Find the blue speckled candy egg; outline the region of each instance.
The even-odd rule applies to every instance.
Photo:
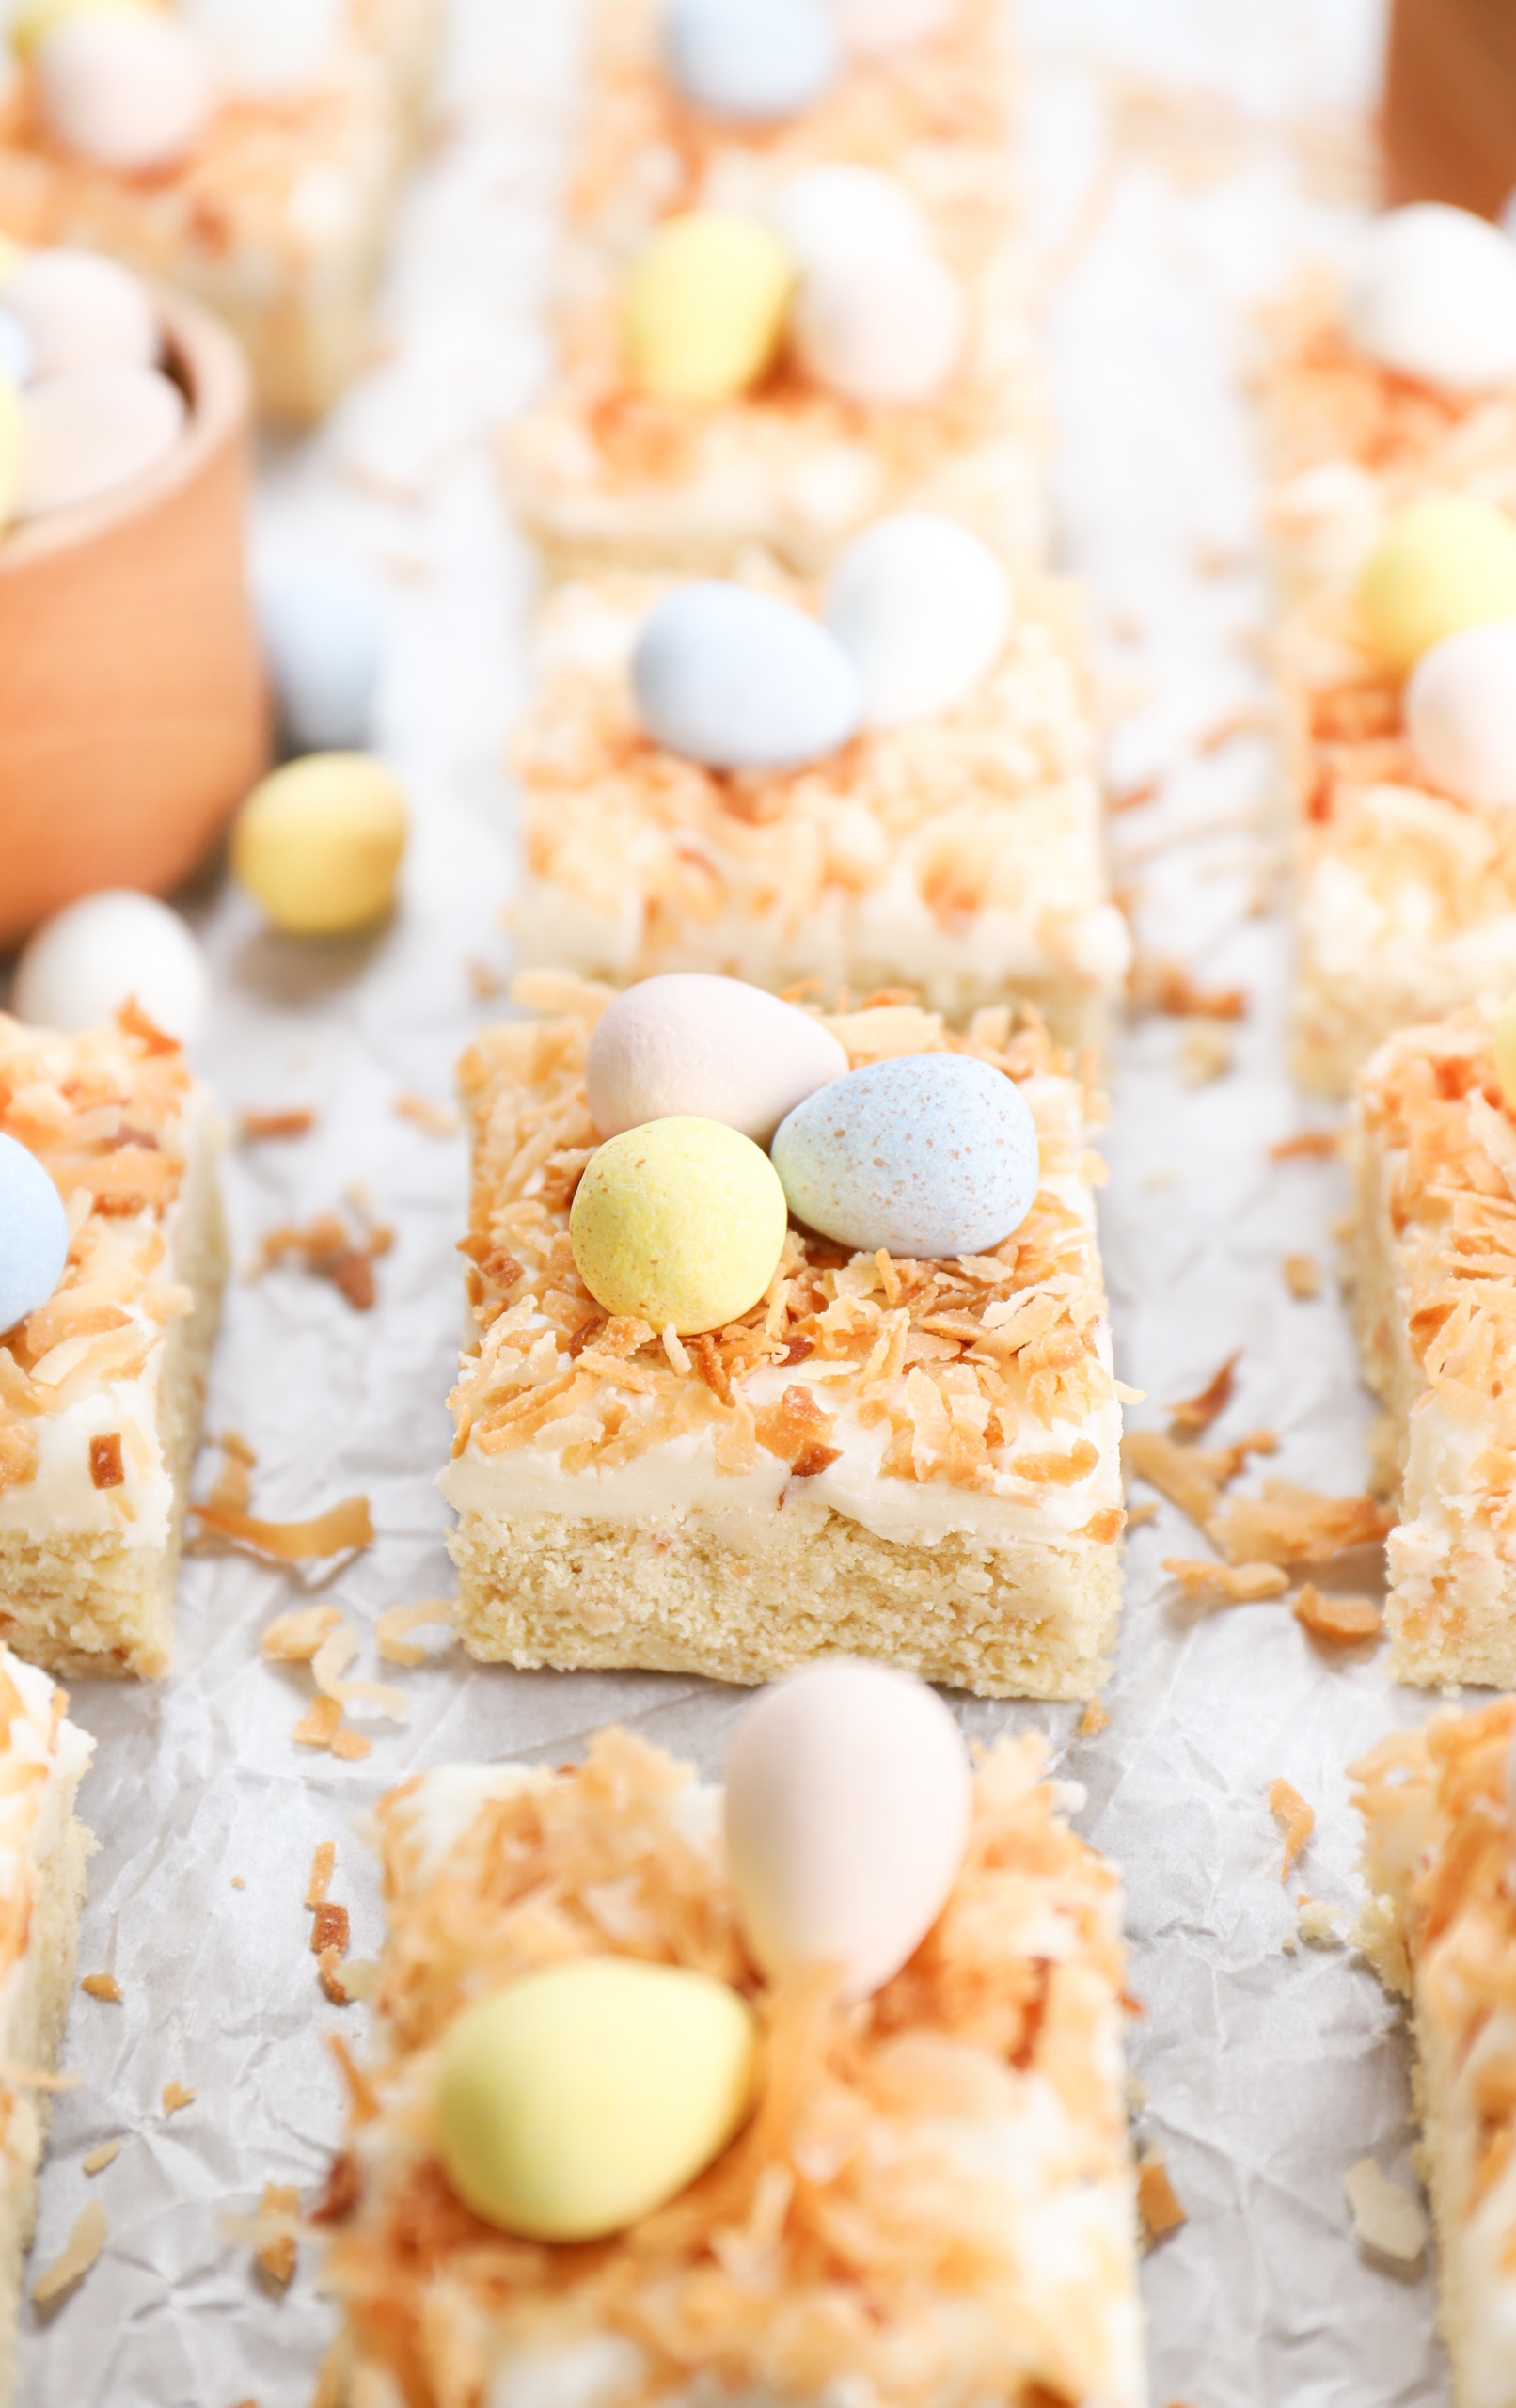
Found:
[[[364,751],[371,744],[375,699],[382,666],[383,623],[379,604],[369,584],[337,563],[306,563],[272,570],[258,579],[256,598],[261,635],[284,740],[296,752]]]
[[[62,1277],[67,1259],[69,1238],[64,1204],[53,1181],[36,1157],[15,1139],[0,1133],[0,1334],[48,1301]]]
[[[664,20],[665,56],[669,74],[686,99],[703,110],[748,123],[780,119],[813,108],[829,92],[841,69],[841,45],[833,16],[820,0],[671,0]]]
[[[630,664],[636,705],[644,729],[661,745],[708,767],[725,769],[780,769],[798,767],[833,752],[856,731],[861,711],[860,673],[834,635],[800,609],[734,583],[699,579],[678,587],[648,612]]]
[[[31,337],[20,319],[0,305],[0,375],[17,389],[30,382],[35,370],[35,351]]]
[[[1023,1219],[1035,1195],[1040,1164],[1034,1123],[1019,1089],[1005,1075],[970,1055],[930,1054],[903,1056],[856,1069],[814,1093],[789,1114],[775,1135],[770,1154],[793,1214],[806,1226],[853,1250],[931,1259],[987,1251],[1011,1234]]]

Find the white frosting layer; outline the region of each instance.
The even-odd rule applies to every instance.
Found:
[[[71,1814],[75,1788],[93,1753],[94,1740],[66,1719],[54,1720],[55,1685],[44,1671],[21,1662],[8,1649],[0,1645],[0,1673],[8,1677],[21,1700],[22,1712],[11,1720],[0,1747],[8,1764],[39,1764],[47,1766],[44,1782],[0,1795],[0,1895],[8,1901],[30,1893],[38,1870],[55,1849]],[[0,2058],[14,2058],[11,2036],[18,2006],[24,1991],[27,1970],[24,1950],[0,1979]]]

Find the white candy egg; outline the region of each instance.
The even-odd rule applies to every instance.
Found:
[[[585,1069],[587,1101],[594,1124],[604,1139],[660,1118],[687,1116],[720,1122],[764,1145],[796,1104],[847,1070],[847,1057],[839,1041],[809,1015],[762,990],[739,980],[701,974],[670,974],[642,981],[621,993],[603,1012],[590,1038]]]
[[[42,380],[24,391],[22,474],[16,507],[17,519],[34,517],[100,498],[166,458],[179,440],[187,414],[180,388],[153,369],[97,369]]]
[[[1351,341],[1388,367],[1452,391],[1473,391],[1516,379],[1516,246],[1507,234],[1470,212],[1429,201],[1391,211],[1374,222],[1364,238],[1343,298],[1343,325]]]
[[[42,111],[53,133],[72,151],[97,165],[127,172],[172,165],[193,147],[216,108],[216,81],[207,47],[176,18],[151,11],[98,11],[67,17],[51,28],[39,43],[34,61]]]
[[[804,372],[817,382],[857,402],[892,404],[924,401],[949,379],[963,351],[968,315],[959,279],[931,248],[911,245],[820,260],[800,280],[791,318],[791,344]]]
[[[256,583],[257,614],[267,665],[276,700],[281,729],[290,746],[301,752],[364,751],[371,743],[376,695],[382,667],[384,634],[382,611],[371,584],[337,562],[294,562],[261,575]]]
[[[840,1965],[846,1997],[861,1998],[877,1989],[904,1966],[942,1909],[962,1864],[971,1815],[971,1772],[963,1741],[949,1709],[926,1685],[891,1667],[845,1659],[810,1668],[768,1689],[740,1721],[725,1769],[726,1847],[743,1935],[757,1966],[774,1980],[809,1965]]]
[[[1467,803],[1487,808],[1516,808],[1516,619],[1469,626],[1444,638],[1422,656],[1408,683],[1405,701],[1406,722],[1415,753],[1437,786]]]
[[[99,368],[150,368],[157,363],[163,342],[154,299],[139,278],[113,261],[89,251],[57,248],[26,253],[0,287],[0,307],[21,325],[32,347],[32,376],[42,378]]]
[[[824,263],[881,250],[930,246],[930,229],[924,214],[912,193],[898,179],[868,166],[843,162],[829,162],[803,168],[786,179],[774,195],[767,211],[769,222],[790,250],[801,274]]]
[[[858,667],[863,687],[864,724],[884,727],[938,715],[971,694],[1001,657],[1012,621],[1012,591],[1004,566],[985,543],[956,522],[927,513],[903,513],[878,521],[846,546],[833,568],[826,594],[825,619]]]
[[[129,890],[107,890],[85,897],[59,911],[34,933],[20,955],[11,1008],[25,1022],[70,1033],[107,1023],[121,1006],[133,999],[164,1033],[189,1043],[203,1022],[209,997],[209,974],[197,941],[177,913],[150,895]]]
[[[859,55],[879,54],[930,39],[948,27],[958,13],[960,0],[829,0],[847,49]]]
[[[301,92],[319,81],[340,47],[345,14],[343,0],[181,0],[180,14],[184,24],[203,42],[223,82],[233,89],[258,96]]]

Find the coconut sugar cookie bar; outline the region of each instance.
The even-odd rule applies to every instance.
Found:
[[[467,1290],[475,1326],[453,1397],[455,1452],[440,1486],[457,1512],[458,1632],[475,1656],[520,1665],[660,1667],[752,1684],[818,1654],[874,1655],[980,1694],[1084,1697],[1106,1677],[1119,1608],[1120,1431],[1085,1138],[1091,1103],[1036,1024],[1017,1028],[1007,1006],[981,1011],[961,1037],[917,1005],[882,1005],[827,1020],[851,1066],[949,1051],[971,1054],[1015,1081],[1034,1120],[1040,1164],[1034,1203],[1013,1237],[985,1256],[927,1262],[848,1251],[792,1227],[768,1292],[735,1323],[671,1345],[640,1319],[604,1314],[578,1275],[568,1226],[576,1187],[597,1141],[583,1087],[586,1043],[609,991],[540,975],[519,989],[556,1006],[549,1017],[489,1029],[466,1054],[460,1075],[475,1140]]]
[[[1366,1379],[1385,1408],[1377,1443],[1382,1484],[1399,1493],[1401,1521],[1387,1542],[1392,1676],[1427,1687],[1461,1681],[1516,1687],[1516,1529],[1511,1513],[1516,1354],[1516,1122],[1503,1099],[1493,1062],[1493,1003],[1394,1037],[1368,1062],[1359,1083],[1353,1127],[1356,1204],[1350,1245],[1352,1308]]]
[[[179,1046],[128,1010],[119,1024],[71,1037],[39,1031],[0,1015],[0,1130],[35,1154],[64,1198],[71,1233],[67,1267],[54,1295],[0,1338],[0,1636],[27,1660],[76,1675],[161,1675],[171,1665],[173,1595],[187,1490],[226,1263],[226,1242],[214,1165],[219,1135],[210,1097],[192,1078]]]
[[[1086,2408],[1141,2408],[1145,2395],[1134,2258],[1135,2212],[1123,2095],[1121,1903],[1114,1871],[1066,1827],[1066,1792],[1041,1777],[1045,1743],[1034,1735],[999,1742],[974,1773],[967,1851],[940,1919],[900,1972],[853,2007],[829,2007],[824,1987],[762,1981],[744,1947],[721,1832],[721,1793],[628,1732],[602,1732],[580,1767],[446,1767],[418,1776],[378,1807],[389,1923],[373,2005],[373,2044],[320,2217],[329,2229],[325,2278],[345,2318],[326,2380],[351,2408],[448,2408],[555,2399],[592,2408],[710,2396],[815,2404],[864,2385],[871,2400],[949,2408],[1036,2408],[1054,2400]],[[439,2161],[435,2098],[460,2014],[553,1961],[601,1974],[632,1959],[728,1985],[749,2004],[763,2042],[750,2119],[700,2178],[629,2229],[584,2248],[512,2238],[466,2208]]]
[[[1439,1713],[1422,1730],[1393,1733],[1351,1767],[1366,1830],[1362,1868],[1371,1895],[1360,1938],[1387,1988],[1406,2000],[1415,2043],[1414,2093],[1422,2134],[1421,2164],[1433,2213],[1438,2253],[1439,2326],[1450,2360],[1454,2408],[1506,2408],[1516,2378],[1513,2312],[1516,2301],[1516,2098],[1510,2076],[1516,2035],[1508,1972],[1516,1937],[1510,1874],[1513,1842],[1509,1783],[1516,1708],[1508,1699],[1472,1713]]]
[[[670,580],[610,574],[559,588],[539,621],[536,692],[514,738],[513,762],[523,791],[526,870],[512,918],[520,959],[622,983],[672,969],[725,970],[778,991],[810,980],[826,992],[907,987],[954,1017],[1017,996],[1036,1006],[1063,1044],[1103,1043],[1132,958],[1129,930],[1111,896],[1094,726],[1077,603],[1069,589],[1026,573],[1016,578],[1014,622],[998,662],[974,692],[931,720],[866,729],[829,755],[797,770],[717,772],[650,741],[640,729],[627,667],[641,624]]]
[[[47,2089],[12,2078],[17,2068],[49,2075],[56,2065],[75,1974],[77,1937],[92,1837],[73,1813],[77,1786],[91,1756],[94,1742],[66,1718],[69,1700],[45,1676],[0,1646],[0,2401],[10,2402],[22,2268],[35,2225],[37,2182],[51,2102]]]

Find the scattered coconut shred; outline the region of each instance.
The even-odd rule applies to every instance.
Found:
[[[1164,2152],[1155,2146],[1146,2150],[1137,2162],[1136,2178],[1138,2210],[1145,2243],[1148,2248],[1188,2222],[1188,2215],[1175,2190],[1167,2171]]]
[[[199,1552],[217,1539],[279,1564],[319,1561],[365,1549],[374,1541],[371,1515],[368,1498],[360,1494],[341,1500],[315,1517],[298,1521],[278,1521],[253,1516],[247,1510],[251,1500],[251,1472],[259,1459],[247,1441],[230,1430],[219,1438],[223,1460],[205,1504],[192,1504],[190,1510],[199,1528],[191,1545]]]
[[[109,2226],[105,2210],[98,2199],[90,2199],[83,2209],[60,2255],[33,2284],[30,2297],[38,2307],[47,2306],[83,2278],[97,2261],[108,2238]]]
[[[263,2272],[281,2289],[289,2284],[295,2271],[301,2226],[300,2194],[297,2187],[272,2182],[266,2183],[254,2217],[223,2214],[217,2221],[221,2236],[231,2244],[251,2249]]]
[[[347,1199],[360,1227],[356,1234],[336,1211],[318,1214],[304,1228],[283,1224],[266,1234],[248,1275],[251,1280],[292,1257],[297,1258],[306,1273],[332,1283],[355,1310],[370,1311],[378,1300],[373,1263],[391,1250],[395,1241],[395,1229],[373,1219],[360,1199],[350,1195]]]
[[[1311,1838],[1315,1824],[1315,1811],[1287,1781],[1281,1777],[1274,1780],[1269,1790],[1269,1801],[1271,1812],[1283,1828],[1284,1850],[1281,1882],[1287,1880],[1290,1871]]]
[[[347,1681],[342,1676],[360,1650],[361,1639],[356,1627],[343,1622],[337,1607],[320,1603],[278,1616],[263,1634],[262,1655],[270,1662],[309,1663],[318,1694],[292,1735],[297,1744],[327,1750],[345,1761],[360,1759],[371,1753],[371,1741],[344,1723],[345,1707],[360,1703],[397,1721],[407,1719],[409,1702],[395,1688],[364,1680]]]
[[[336,1860],[336,1842],[324,1841],[316,1847],[304,1903],[313,1915],[310,1946],[317,1958],[323,1989],[333,2004],[345,2005],[368,1994],[377,1974],[377,1967],[356,1961],[344,1965],[351,1936],[348,1908],[330,1900],[329,1889]]]

